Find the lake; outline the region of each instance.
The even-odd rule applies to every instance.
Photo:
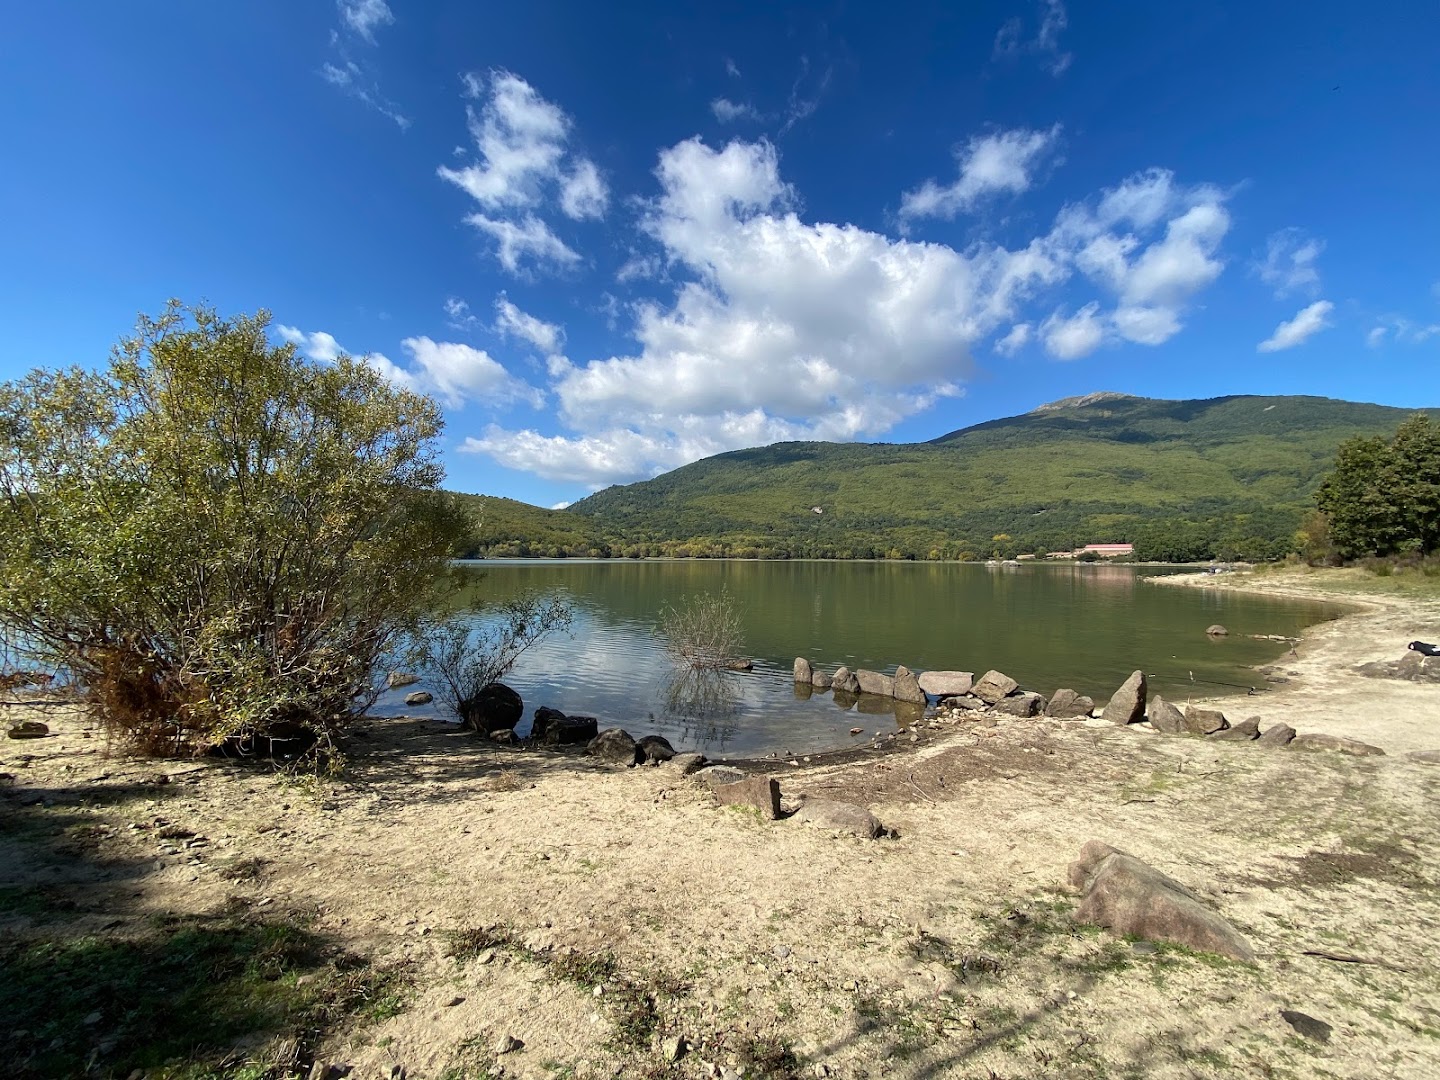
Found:
[[[712,757],[810,753],[852,744],[851,727],[864,726],[866,736],[907,723],[913,715],[889,699],[865,699],[845,710],[827,693],[809,693],[792,682],[793,659],[799,655],[830,672],[840,665],[892,673],[898,663],[913,669],[999,670],[1047,696],[1065,686],[1103,702],[1138,667],[1148,672],[1152,689],[1177,702],[1265,685],[1252,667],[1282,658],[1288,646],[1248,635],[1298,635],[1307,625],[1340,615],[1343,607],[1215,590],[1176,588],[1146,583],[1146,578],[1173,571],[1157,568],[1074,563],[1007,566],[941,563],[785,561],[492,560],[464,564],[456,606],[532,593],[563,595],[575,609],[574,633],[550,638],[526,653],[505,681],[523,695],[527,720],[540,704],[599,718],[601,726],[621,725],[633,735],[662,734],[678,748],[701,749]],[[734,598],[745,627],[746,653],[755,670],[679,677],[655,632],[662,606],[723,588]],[[402,697],[411,687],[382,696],[375,711],[443,715],[433,707],[405,709]],[[1203,631],[1214,622],[1227,626],[1230,636],[1211,639]]]

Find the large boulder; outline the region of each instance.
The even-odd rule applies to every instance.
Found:
[[[992,669],[984,674],[971,688],[970,694],[980,698],[988,704],[993,705],[1017,689],[1019,685],[1017,681],[1002,673]]]
[[[673,747],[662,735],[645,735],[636,742],[637,750],[637,757],[640,762],[658,764],[673,759],[676,755]]]
[[[877,838],[884,834],[884,827],[868,810],[857,805],[835,800],[811,798],[806,797],[790,820],[812,824],[823,829],[842,832],[869,839]]]
[[[796,657],[793,665],[794,683],[810,684],[813,680],[813,670],[810,661],[803,657]]]
[[[1169,734],[1183,734],[1188,730],[1184,713],[1157,693],[1147,704],[1147,718],[1154,730]]]
[[[721,805],[734,805],[756,809],[765,818],[776,821],[780,816],[780,789],[778,781],[771,777],[753,776],[731,783],[714,785],[713,792]]]
[[[1202,899],[1186,887],[1141,860],[1094,839],[1083,846],[1079,858],[1069,869],[1070,884],[1081,891],[1081,900],[1073,915],[1076,922],[1108,928],[1119,935],[1172,943],[1242,961],[1252,961],[1255,955],[1250,945],[1231,924],[1209,908]]]
[[[937,697],[960,696],[969,693],[973,684],[974,677],[972,672],[952,671],[926,671],[918,676],[919,687],[926,693]]]
[[[852,694],[860,694],[860,685],[857,675],[847,667],[842,665],[835,673],[832,679],[832,689],[842,692]]]
[[[818,669],[814,669],[812,675],[811,683],[814,689],[823,691],[831,688],[832,682],[831,676],[822,670]]]
[[[1145,673],[1138,670],[1133,672],[1106,704],[1102,714],[1103,719],[1120,726],[1138,723],[1145,717],[1148,685]]]
[[[566,745],[587,744],[598,735],[598,722],[595,717],[583,716],[571,716],[550,721],[545,729],[544,742],[548,745]]]
[[[1278,723],[1264,730],[1257,740],[1257,745],[1269,748],[1275,748],[1287,746],[1296,736],[1295,730],[1285,723]]]
[[[894,680],[889,676],[877,672],[861,669],[855,673],[858,682],[859,692],[869,694],[888,697],[894,697]]]
[[[546,706],[541,706],[535,710],[529,737],[535,740],[544,740],[548,726],[553,722],[566,720],[566,715],[562,711]]]
[[[1260,733],[1259,728],[1260,718],[1257,716],[1249,718],[1227,728],[1213,733],[1208,738],[1220,741],[1252,741],[1258,739]]]
[[[641,754],[633,737],[621,728],[611,728],[600,732],[588,743],[586,752],[606,763],[633,766],[640,760]]]
[[[387,688],[394,689],[413,684],[419,681],[419,676],[412,673],[402,672],[392,672],[387,675],[386,682]]]
[[[927,703],[925,692],[921,689],[917,676],[903,666],[898,667],[893,682],[893,696],[898,700],[922,705]]]
[[[1030,718],[1039,715],[1046,705],[1044,697],[1036,691],[1019,691],[995,703],[992,707],[996,712],[1021,718]]]
[[[1204,709],[1188,705],[1184,713],[1186,731],[1192,734],[1209,735],[1228,727],[1229,723],[1223,713],[1218,710]]]
[[[1383,756],[1386,752],[1378,747],[1351,738],[1321,733],[1303,733],[1295,736],[1288,745],[1288,749],[1333,751],[1355,756]]]
[[[1072,689],[1061,688],[1055,691],[1045,709],[1045,715],[1053,718],[1064,719],[1089,717],[1094,709],[1094,702],[1090,697],[1080,695]]]
[[[487,734],[492,731],[508,728],[513,729],[519,724],[523,716],[524,706],[521,695],[503,683],[495,682],[487,685],[472,697],[461,703],[460,714],[463,726]]]
[[[417,706],[429,704],[433,701],[433,696],[430,692],[421,690],[410,693],[405,696],[404,700],[405,706]]]

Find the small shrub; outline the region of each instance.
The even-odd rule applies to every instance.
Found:
[[[665,606],[660,615],[659,631],[664,639],[665,649],[677,665],[694,669],[725,669],[740,659],[744,646],[744,635],[737,605],[723,586],[718,593],[706,593],[681,598],[679,606]]]

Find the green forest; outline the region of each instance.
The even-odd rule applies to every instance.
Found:
[[[608,488],[558,512],[482,495],[465,497],[476,523],[463,554],[469,557],[677,557],[979,559],[1072,550],[1088,543],[1131,542],[1138,560],[1274,560],[1295,551],[1302,520],[1315,509],[1317,491],[1347,440],[1390,437],[1413,411],[1306,396],[1232,396],[1182,402],[1097,393],[1048,405],[1026,414],[984,423],[917,444],[792,442],[718,455],[639,483]]]

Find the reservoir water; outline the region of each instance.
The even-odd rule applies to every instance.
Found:
[[[491,560],[463,565],[452,601],[457,607],[529,593],[564,596],[575,609],[573,634],[554,636],[529,651],[505,680],[526,700],[525,731],[536,706],[547,705],[625,728],[633,735],[662,734],[678,748],[703,750],[712,757],[814,752],[852,744],[851,728],[862,726],[866,736],[910,722],[912,715],[885,698],[838,704],[830,693],[809,693],[793,684],[792,661],[799,655],[830,672],[841,664],[891,673],[895,667],[1003,672],[1047,696],[1065,686],[1103,702],[1135,668],[1147,671],[1153,691],[1177,702],[1265,686],[1254,666],[1282,660],[1289,646],[1250,635],[1298,636],[1307,625],[1340,615],[1342,607],[1224,591],[1167,587],[1146,582],[1164,569],[1094,564],[989,565],[893,562],[751,561]],[[750,672],[678,673],[655,632],[662,606],[723,588],[733,598],[743,621]],[[444,715],[437,706],[407,709],[399,690],[381,697],[375,712]],[[1208,638],[1204,630],[1216,622],[1229,628],[1229,637]]]

